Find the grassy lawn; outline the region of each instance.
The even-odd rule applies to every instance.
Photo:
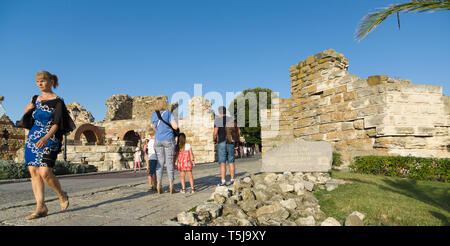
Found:
[[[450,226],[450,184],[446,183],[423,181],[417,181],[410,179],[341,172],[332,172],[331,177],[353,182],[350,184],[345,184],[330,192],[324,190],[320,190],[315,193],[323,212],[341,222],[345,221],[346,217],[355,210],[367,215],[363,222],[367,225],[400,226]]]

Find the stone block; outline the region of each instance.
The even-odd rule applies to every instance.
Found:
[[[369,76],[367,80],[367,82],[369,86],[373,86],[381,84],[387,83],[389,77],[386,75],[378,75],[374,76]]]
[[[356,120],[358,116],[357,115],[357,111],[351,110],[343,113],[345,114],[343,116],[345,121],[347,121]]]
[[[385,121],[384,120],[386,116],[387,115],[371,115],[373,116],[368,116],[364,118],[363,122],[364,122],[363,124],[365,128],[369,128],[374,127],[381,126],[383,125]],[[360,127],[359,129],[361,129]]]
[[[342,93],[340,94],[336,94],[338,95],[331,96],[330,101],[331,104],[337,104],[343,102],[343,95]]]
[[[344,101],[348,101],[355,100],[357,97],[356,91],[352,91],[348,92],[344,92],[343,95]]]
[[[306,142],[308,141],[292,141],[284,144],[277,148],[272,149],[265,153],[262,161],[263,163],[261,171],[264,172],[287,172],[285,171],[294,172],[327,172],[331,169],[332,153],[332,149],[329,143],[322,141]],[[283,166],[279,164],[283,162]]]
[[[353,124],[355,129],[360,129],[358,130],[364,129],[364,120],[362,119],[358,120],[353,121]]]
[[[330,123],[328,124],[323,124],[319,126],[319,133],[327,133],[333,131],[340,130],[338,129],[339,127],[337,123]]]

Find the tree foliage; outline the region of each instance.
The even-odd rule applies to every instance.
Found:
[[[258,87],[251,89],[247,89],[238,95],[228,107],[234,118],[238,121],[238,125],[241,131],[241,136],[243,136],[246,142],[252,144],[261,144],[261,139],[260,110],[264,107],[271,110],[271,104],[272,90],[266,88],[262,88]],[[265,96],[267,97],[265,101],[267,105],[263,105]]]
[[[411,12],[418,12],[420,13],[428,11],[434,12],[435,11],[441,11],[450,10],[450,0],[415,0],[405,3],[393,4],[387,7],[380,8],[380,10],[369,14],[362,18],[360,23],[355,36],[358,41],[363,39],[388,17],[393,14],[397,14],[398,24],[400,29],[400,24],[399,13],[402,12],[410,13]]]

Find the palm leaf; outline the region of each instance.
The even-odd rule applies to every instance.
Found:
[[[450,10],[450,0],[416,0],[407,3],[393,4],[387,7],[380,8],[380,10],[376,12],[371,13],[362,18],[356,33],[355,38],[360,41],[364,38],[378,26],[382,22],[391,15],[395,13],[399,14],[400,12],[404,12],[408,13],[413,12],[418,12],[420,13],[428,11],[432,12]],[[397,14],[398,22],[399,24],[399,18]]]

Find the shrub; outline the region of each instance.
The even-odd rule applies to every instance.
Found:
[[[0,160],[0,179],[14,179],[27,178],[31,177],[26,166],[22,163],[15,163],[14,161],[10,161]]]
[[[54,166],[53,171],[55,175],[60,175],[73,174],[82,173],[82,170],[81,165],[74,163],[62,161],[56,161]]]
[[[30,176],[29,172],[26,166],[22,163],[16,163],[13,161],[8,161],[0,160],[0,179],[14,179],[29,178]],[[81,165],[74,163],[62,161],[56,161],[53,171],[55,175],[60,175],[71,174],[82,173]]]
[[[418,180],[423,180],[449,182],[450,178],[450,158],[424,158],[408,156],[359,156],[354,158],[350,168],[354,171],[358,173],[391,176],[396,176],[406,178],[410,178]]]
[[[332,166],[341,166],[343,164],[341,156],[341,154],[337,152],[333,152],[332,154],[333,154]]]

